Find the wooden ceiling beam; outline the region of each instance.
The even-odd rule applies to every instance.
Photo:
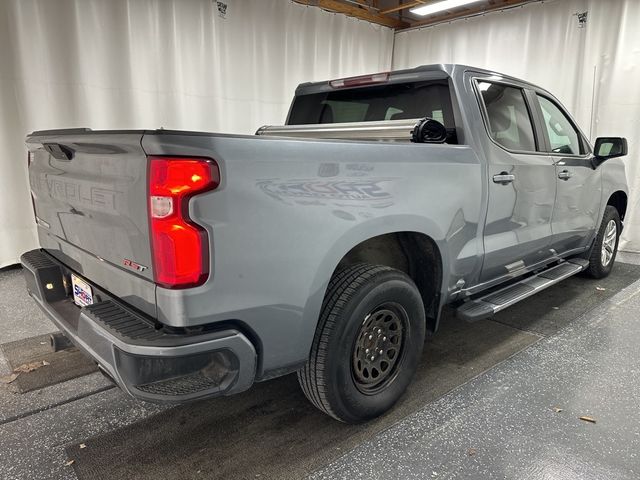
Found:
[[[427,19],[415,22],[412,23],[410,28],[428,26],[470,16],[492,12],[507,8],[534,2],[539,0],[494,0],[489,2],[489,4],[483,4],[478,6],[465,9],[466,10],[447,11],[441,14],[430,15]]]
[[[402,3],[395,7],[383,10],[379,12],[382,15],[387,15],[387,14],[403,10],[410,8],[427,3],[425,0],[416,0],[406,3]]]
[[[397,29],[409,27],[409,23],[390,17],[381,14],[364,7],[360,7],[356,5],[346,3],[336,0],[294,0],[298,3],[310,6],[316,6],[333,12],[340,13],[374,23]]]
[[[406,17],[396,18],[398,13],[402,14],[403,10],[424,4],[432,3],[438,0],[411,0],[404,3],[400,0],[398,6],[379,11],[377,9],[377,0],[293,0],[298,3],[309,6],[315,6],[336,13],[343,14],[399,30],[407,28],[423,27],[467,17],[522,5],[541,0],[489,0],[485,3],[475,6],[471,5],[466,8],[462,7],[431,15],[423,20],[407,22]]]

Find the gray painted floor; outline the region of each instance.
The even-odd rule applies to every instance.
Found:
[[[636,313],[640,305],[640,285],[638,281],[554,335],[542,340],[409,416],[315,473],[311,478],[608,478],[640,478],[640,350],[640,327]],[[163,408],[130,400],[96,373],[40,390],[17,396],[0,389],[0,478],[76,478],[64,449],[69,444],[133,424],[160,412]],[[0,278],[0,344],[56,330],[24,294],[24,285],[19,270],[1,270]],[[640,264],[640,255],[620,254],[619,261]],[[596,418],[595,424],[578,420],[583,414]],[[0,355],[0,375],[8,369]]]
[[[5,343],[55,331],[58,329],[46,318],[34,302],[25,296],[25,287],[21,267],[10,267],[0,270],[0,343]]]
[[[640,479],[640,368],[639,339],[640,282],[635,284],[553,336],[540,341],[472,381],[457,389],[347,454],[338,461],[313,475],[313,479],[385,479],[389,478],[490,479]],[[580,416],[591,416],[597,423],[581,421]]]
[[[82,438],[116,429],[161,411],[161,407],[144,404],[129,399],[97,372],[55,385],[23,394],[15,394],[0,386],[0,479],[77,479],[71,467],[65,465],[68,459],[63,447],[77,438]],[[0,269],[0,344],[57,331],[56,327],[45,317],[33,301],[26,294],[21,269],[17,268]],[[11,371],[0,349],[0,375],[5,375]]]

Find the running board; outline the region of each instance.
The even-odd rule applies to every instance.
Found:
[[[470,322],[491,318],[496,313],[561,281],[586,269],[590,263],[585,259],[571,259],[526,278],[516,283],[481,297],[467,301],[456,310],[457,317]]]

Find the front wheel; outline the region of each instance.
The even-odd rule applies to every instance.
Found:
[[[619,213],[615,207],[608,205],[605,210],[602,222],[598,231],[589,259],[589,266],[586,271],[592,277],[598,279],[608,276],[612,269],[616,257],[621,229],[621,223]]]
[[[417,368],[425,338],[425,314],[421,296],[414,282],[403,272],[384,266],[358,264],[343,269],[331,279],[323,305],[309,360],[303,369],[298,372],[298,379],[305,394],[316,407],[338,420],[348,423],[358,423],[379,416],[393,406],[407,388]]]

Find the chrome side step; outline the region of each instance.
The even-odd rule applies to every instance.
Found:
[[[498,312],[559,282],[586,269],[589,263],[587,259],[571,259],[526,278],[518,282],[478,298],[467,301],[456,310],[457,317],[470,322],[490,318]]]

